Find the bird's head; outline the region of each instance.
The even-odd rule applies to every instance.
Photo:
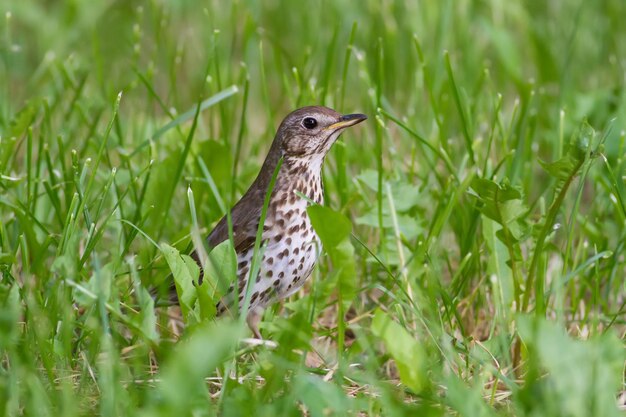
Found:
[[[344,129],[357,124],[368,118],[363,114],[351,114],[343,115],[329,108],[320,106],[309,106],[295,110],[284,119],[279,128],[275,140],[279,141],[281,153],[287,158],[312,158],[316,156],[324,157]]]

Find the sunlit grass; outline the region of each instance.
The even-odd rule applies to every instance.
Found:
[[[623,366],[626,262],[625,107],[626,6],[619,2],[440,2],[318,1],[303,5],[290,2],[147,2],[101,1],[40,4],[11,0],[0,5],[0,346],[0,409],[3,415],[295,415],[299,414],[593,416],[619,415],[624,405]],[[283,115],[306,104],[324,104],[345,113],[366,112],[369,121],[345,133],[327,158],[324,171],[327,209],[312,209],[327,252],[303,291],[266,312],[260,328],[269,343],[251,342],[244,321],[212,320],[212,295],[192,294],[181,313],[154,305],[150,290],[171,278],[170,269],[189,294],[196,288],[179,280],[188,272],[182,257],[194,235],[203,237],[253,181]]]

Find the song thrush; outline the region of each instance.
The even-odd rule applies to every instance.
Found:
[[[275,170],[281,157],[283,158],[271,194],[262,233],[263,253],[258,274],[254,279],[247,317],[247,322],[255,337],[262,338],[257,327],[264,308],[276,301],[286,298],[299,289],[311,273],[317,259],[321,245],[308,217],[306,209],[309,202],[297,194],[298,192],[317,204],[323,204],[322,164],[327,153],[344,129],[364,121],[367,117],[362,114],[342,115],[327,107],[311,106],[295,110],[282,121],[258,176],[247,191],[231,210],[234,245],[237,256],[237,271],[238,285],[231,285],[227,293],[217,306],[218,316],[232,309],[237,305],[242,308],[250,273],[253,250],[265,197]],[[225,215],[207,237],[209,249],[228,239],[228,224]]]

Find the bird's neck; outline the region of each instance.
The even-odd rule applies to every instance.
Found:
[[[323,204],[323,195],[322,166],[324,158],[318,155],[311,157],[286,157],[284,160],[277,178],[275,190],[285,191],[290,195],[297,192],[303,194],[309,199],[318,204]]]
[[[288,155],[283,157],[283,161],[277,176],[273,191],[273,195],[278,195],[279,191],[291,194],[297,191],[305,195],[311,200],[318,204],[323,204],[323,195],[322,168],[324,160],[324,155],[317,155],[295,156]],[[273,176],[280,159],[280,150],[273,148],[277,145],[275,140],[263,164],[262,168],[251,189],[264,190],[264,194],[270,185]]]
[[[286,169],[281,168],[281,172],[283,171],[287,174],[297,175],[299,173],[303,173],[307,171],[312,174],[321,177],[321,173],[324,157],[319,155],[314,155],[312,156],[309,155],[305,156],[285,156],[282,166]]]

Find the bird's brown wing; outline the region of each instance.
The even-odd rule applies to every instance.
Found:
[[[280,153],[278,147],[279,142],[275,139],[269,153],[258,176],[248,190],[231,210],[231,218],[233,231],[234,249],[238,255],[254,245],[260,217],[264,201],[273,173],[278,162]],[[228,238],[228,224],[227,219],[225,215],[207,237],[209,251]],[[275,208],[269,207],[264,228],[271,226]],[[199,281],[201,284],[203,277],[203,271],[198,257],[195,251],[191,255],[201,268]]]
[[[261,213],[262,202],[264,197],[264,191],[259,191],[247,193],[233,208],[231,212],[231,219],[233,227],[234,250],[239,254],[254,245],[256,234]],[[228,239],[228,226],[227,217],[224,215],[206,239],[210,250],[222,242]]]
[[[234,249],[237,255],[252,247],[255,242],[265,193],[263,189],[254,191],[249,190],[235,206],[231,209],[231,218],[233,230]],[[228,239],[228,224],[227,217],[223,216],[211,232],[207,238],[207,242],[209,251],[221,243]],[[200,268],[199,284],[201,284],[204,276],[201,263],[195,250],[191,256],[197,263]],[[272,216],[267,216],[265,224],[268,225]]]

